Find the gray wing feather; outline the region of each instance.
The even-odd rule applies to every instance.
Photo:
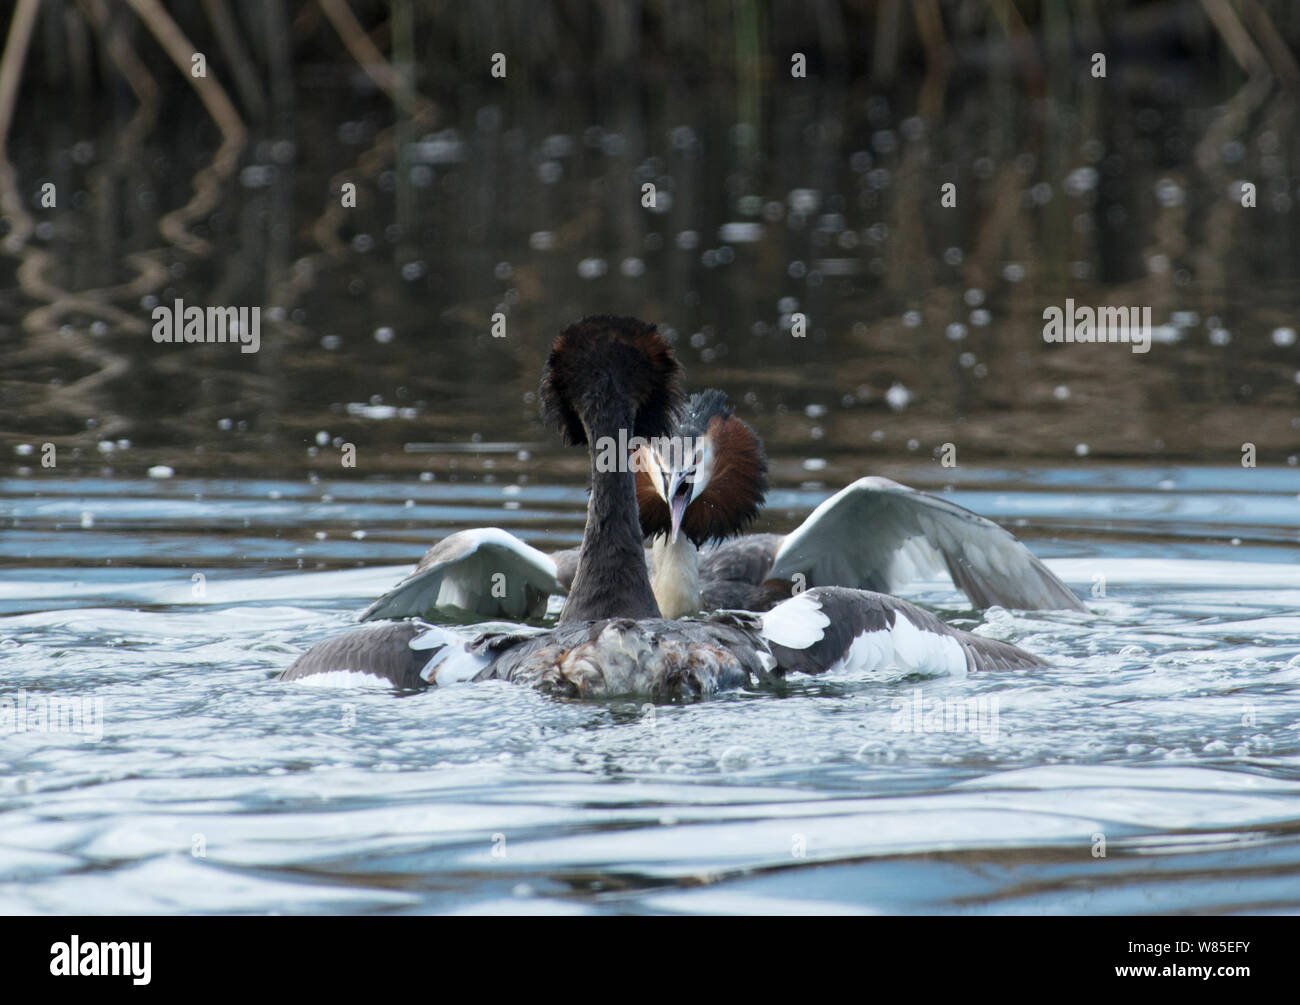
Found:
[[[702,550],[700,556],[700,574],[702,580],[735,582],[758,586],[768,579],[775,555],[784,539],[780,534],[749,534],[727,539]]]
[[[946,569],[975,607],[1001,606],[1016,609],[1085,609],[1079,598],[1015,537],[995,523],[941,497],[914,490],[885,478],[864,476],[818,506],[803,523],[784,539],[768,574],[770,578],[788,580],[801,573],[811,585],[837,585],[891,592],[914,578]]]
[[[500,528],[481,528],[453,533],[428,550],[412,574],[369,606],[361,617],[362,621],[434,616],[436,612],[452,610],[481,617],[523,618],[544,613],[548,596],[567,592],[559,577],[559,563]]]
[[[419,675],[432,656],[428,651],[417,651],[410,648],[410,641],[425,628],[413,622],[367,627],[321,643],[302,655],[279,676],[280,681],[291,681],[330,671],[348,671],[368,674],[391,682],[399,688],[423,689],[429,685]]]

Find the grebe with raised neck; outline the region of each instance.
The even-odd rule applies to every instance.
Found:
[[[661,618],[644,558],[634,467],[630,459],[613,470],[597,463],[596,441],[662,437],[671,433],[681,404],[678,363],[654,326],[628,317],[592,316],[567,327],[554,341],[540,389],[543,414],[561,429],[570,443],[591,445],[592,496],[574,581],[558,626],[548,629],[490,625],[464,632],[414,621],[375,625],[317,645],[297,659],[279,679],[298,680],[347,671],[385,679],[402,688],[418,688],[464,680],[505,679],[567,697],[647,696],[656,700],[695,699],[726,689],[778,679],[791,672],[814,674],[843,669],[963,675],[969,671],[1039,667],[1042,661],[1013,645],[948,627],[928,612],[895,598],[862,590],[822,587],[804,591],[761,614],[728,611],[698,621]]]

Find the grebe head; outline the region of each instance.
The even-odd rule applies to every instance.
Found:
[[[738,534],[757,517],[767,491],[767,464],[762,442],[752,428],[735,416],[724,392],[710,389],[692,396],[671,435],[642,447],[637,466],[637,493],[644,535],[665,534],[671,543],[682,532],[697,545]]]
[[[599,417],[626,414],[628,405],[634,421],[628,435],[647,438],[664,436],[671,429],[681,404],[680,366],[656,326],[627,316],[591,315],[572,324],[555,337],[539,390],[543,419],[560,428],[569,444],[586,445],[591,428]]]

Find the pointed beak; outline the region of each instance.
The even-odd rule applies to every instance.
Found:
[[[685,512],[691,500],[690,491],[678,492],[683,482],[683,477],[681,473],[676,473],[672,477],[669,487],[668,499],[671,517],[671,526],[669,542],[674,543],[678,535]]]

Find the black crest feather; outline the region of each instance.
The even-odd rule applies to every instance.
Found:
[[[681,404],[680,367],[669,346],[653,325],[627,316],[593,315],[571,324],[554,339],[539,389],[543,419],[549,424],[559,427],[570,444],[581,445],[587,443],[586,429],[596,415],[607,414],[612,403],[630,402],[634,416],[633,435],[647,438],[665,435],[671,430]]]

